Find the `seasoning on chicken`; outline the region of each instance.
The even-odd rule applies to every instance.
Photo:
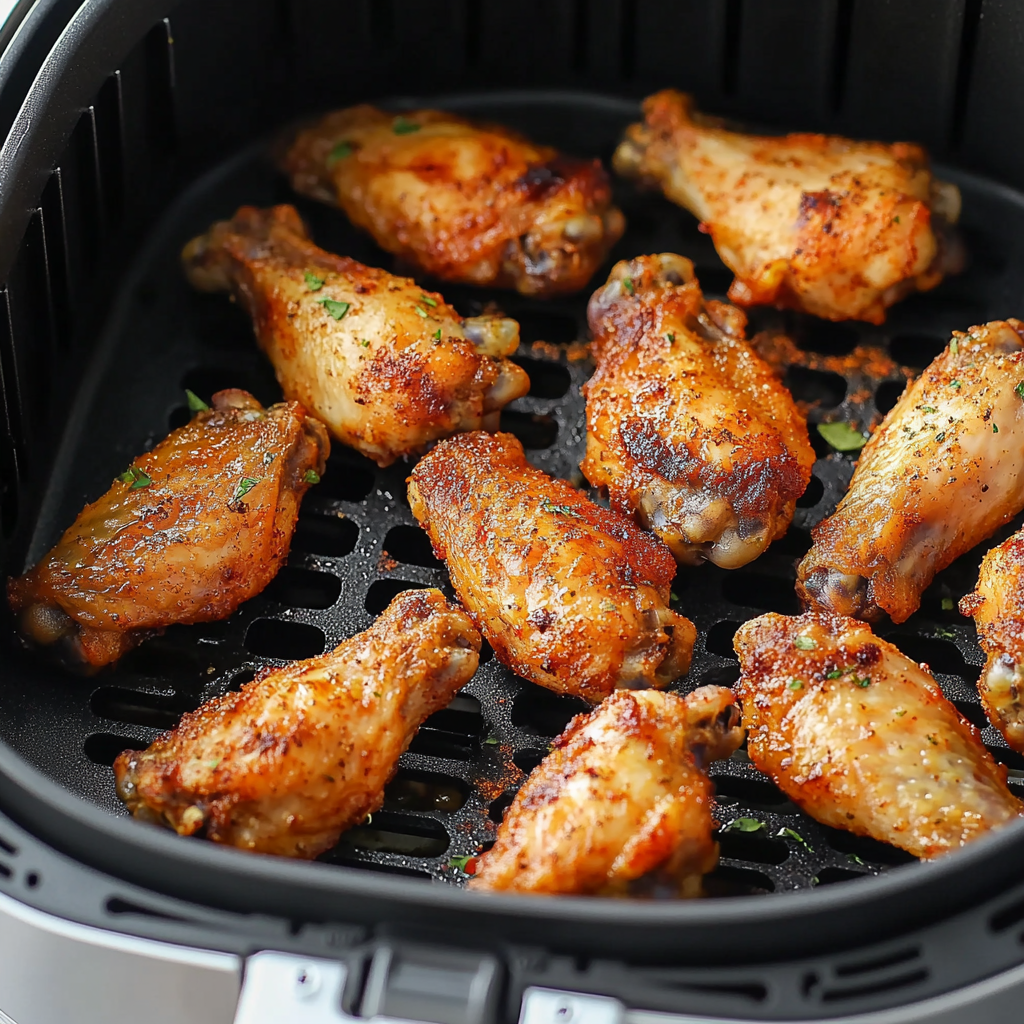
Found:
[[[88,673],[110,663],[167,626],[224,619],[271,582],[287,556],[302,497],[324,470],[330,444],[323,426],[294,401],[264,409],[249,393],[235,389],[214,394],[212,409],[200,412],[149,452],[139,456],[100,499],[86,506],[55,547],[32,569],[8,583],[8,599],[23,636],[31,645],[50,649],[67,667]]]
[[[735,688],[742,704],[750,758],[805,812],[822,823],[893,844],[920,858],[932,858],[959,847],[1016,818],[1024,808],[1006,786],[1006,771],[982,745],[979,731],[959,714],[927,671],[858,620],[824,613],[788,617],[772,613],[745,623],[733,640],[740,660],[741,677]]]
[[[340,207],[355,225],[368,232],[381,247],[443,281],[514,288],[522,294],[544,296],[573,292],[583,288],[625,229],[623,214],[613,205],[609,180],[599,161],[568,158],[549,146],[539,146],[500,126],[477,124],[451,114],[428,109],[398,115],[362,105],[331,113],[298,134],[282,164],[297,192]]]
[[[1011,319],[974,327],[967,333],[955,332],[949,345],[906,390],[863,449],[848,492],[833,515],[813,529],[814,545],[798,568],[797,590],[807,607],[876,621],[885,612],[898,624],[919,608],[921,596],[936,574],[1024,509],[1024,323]]]
[[[619,688],[664,687],[687,671],[695,638],[694,625],[668,607],[675,566],[669,550],[622,515],[596,506],[564,480],[553,479],[528,464],[521,444],[513,435],[477,433],[460,435],[437,445],[416,467],[408,484],[412,512],[428,534],[438,557],[445,559],[454,589],[501,662],[521,676],[557,692],[573,694],[595,704]]]
[[[125,750],[113,764],[118,794],[136,817],[173,827],[181,835],[204,834],[209,840],[247,850],[310,859],[332,847],[344,830],[359,823],[382,805],[385,786],[425,718],[446,706],[477,669],[480,638],[465,613],[448,603],[437,589],[399,593],[372,626],[324,655],[263,672],[240,690],[213,699],[143,751]]]
[[[439,438],[463,430],[496,429],[501,407],[529,391],[529,378],[521,368],[506,358],[519,345],[518,323],[503,317],[461,318],[439,294],[426,291],[412,281],[315,247],[293,206],[280,206],[265,210],[243,206],[231,221],[218,222],[208,233],[191,241],[182,255],[191,284],[204,291],[230,290],[252,315],[258,341],[271,360],[286,397],[300,401],[322,419],[336,438],[385,466]]]
[[[583,472],[592,485],[608,490],[613,508],[634,515],[668,545],[678,561],[692,565],[708,560],[728,569],[748,564],[788,530],[798,500],[809,482],[815,457],[804,420],[788,391],[744,337],[745,315],[725,303],[704,300],[690,260],[670,253],[616,263],[607,284],[592,295],[588,312],[597,371],[585,387],[588,433]]]
[[[710,235],[720,256],[735,275],[728,297],[742,306],[768,304],[799,309],[830,320],[858,319],[881,324],[887,308],[907,295],[935,287],[946,274],[958,272],[963,264],[962,246],[947,226],[959,219],[960,195],[956,186],[933,178],[924,148],[906,143],[860,142],[833,136],[797,133],[780,137],[752,136],[723,129],[718,122],[696,112],[691,96],[667,89],[644,101],[644,122],[630,126],[613,159],[616,172],[660,186],[668,198],[691,211]]]
[[[980,645],[988,657],[978,685],[982,703],[990,720],[1014,750],[1024,753],[1024,529],[988,552],[982,561],[976,590],[962,599],[959,606],[963,614],[974,618]]]
[[[548,894],[700,896],[703,878],[718,862],[718,846],[713,837],[713,786],[703,769],[710,761],[730,756],[743,741],[739,710],[729,689],[707,685],[686,698],[658,691],[616,692],[591,713],[576,716],[553,745],[551,752],[523,784],[505,815],[493,848],[479,858],[470,889]]]

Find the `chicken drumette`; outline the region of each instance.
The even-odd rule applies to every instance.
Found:
[[[689,259],[663,253],[616,263],[607,284],[592,295],[588,312],[597,370],[585,387],[588,433],[583,472],[592,485],[608,489],[613,508],[634,514],[663,540],[681,563],[697,564],[708,559],[725,568],[736,568],[757,557],[789,528],[796,502],[809,483],[814,457],[804,420],[788,391],[744,338],[745,315],[725,303],[704,300]]]
[[[506,813],[493,848],[480,858],[470,888],[546,894],[647,894],[681,896],[700,896],[702,877],[716,866],[719,851],[713,835],[712,783],[702,770],[709,761],[730,756],[743,740],[739,711],[729,689],[708,685],[684,699],[674,694],[652,691],[615,693],[589,714],[577,716],[554,743],[551,752],[525,782]]]
[[[213,409],[201,412],[130,466],[101,498],[86,506],[58,543],[34,568],[8,583],[8,598],[24,637],[33,645],[52,648],[69,667],[90,671],[117,660],[124,653],[171,624],[203,622],[226,618],[242,603],[265,589],[286,558],[303,494],[323,471],[330,446],[325,429],[296,402],[282,403],[265,410],[248,392],[228,389],[213,396]]]
[[[932,288],[962,265],[961,247],[945,226],[958,220],[961,200],[956,186],[933,179],[924,149],[910,143],[883,144],[808,133],[766,138],[729,131],[694,111],[692,97],[667,89],[644,101],[644,121],[631,126],[613,158],[618,173],[655,183],[671,199],[691,211],[711,235],[719,255],[736,276],[728,294],[731,300],[745,306],[766,303],[793,307],[831,320],[860,319],[881,324],[886,308],[909,293]]]
[[[944,696],[926,668],[905,657],[895,646],[874,636],[866,623],[822,612],[788,617],[772,613],[742,625],[734,640],[743,673],[735,689],[742,703],[750,758],[806,813],[825,824],[893,844],[921,858],[931,858],[957,848],[1016,818],[1024,808],[1006,786],[1006,771],[983,746],[979,733]]]
[[[397,115],[364,105],[332,113],[298,135],[283,163],[296,191],[341,207],[355,225],[369,232],[380,246],[441,280],[516,288],[522,294],[542,296],[575,291],[584,286],[624,231],[624,217],[611,203],[611,186],[599,161],[567,158],[498,126],[477,124],[441,111],[421,110]]]
[[[136,817],[168,825],[183,835],[204,834],[208,839],[243,849],[309,859],[334,846],[340,834],[380,807],[386,784],[424,719],[447,704],[476,671],[481,638],[464,612],[448,604],[437,589],[401,592],[371,627],[326,654],[282,668],[266,670],[239,690],[213,699],[143,751],[124,751],[113,764],[118,793]]]
[[[271,360],[286,396],[302,402],[325,422],[335,437],[385,466],[437,439],[462,430],[496,428],[501,407],[529,390],[527,373],[506,358],[519,345],[518,323],[503,317],[462,318],[436,293],[426,291],[412,281],[321,250],[310,240],[295,208],[280,206],[266,210],[243,206],[231,221],[221,222],[187,245],[183,257],[189,280],[200,290],[233,292],[251,314],[259,343]]]
[[[1024,325],[1020,321],[994,322],[955,334],[949,345],[905,392],[863,449],[848,492],[833,515],[813,529],[814,546],[799,565],[797,590],[807,607],[874,620],[887,612],[895,622],[903,622],[919,607],[922,594],[937,573],[1024,509],[1024,405],[1020,392],[1024,374]]]
[[[670,551],[623,516],[595,505],[565,481],[553,479],[527,463],[521,443],[511,434],[490,435],[478,432],[443,441],[419,462],[409,481],[409,498],[413,513],[426,530],[439,557],[445,560],[456,592],[501,661],[523,677],[556,691],[574,694],[595,704],[617,688],[663,687],[687,671],[695,638],[694,625],[668,607],[675,567]]]

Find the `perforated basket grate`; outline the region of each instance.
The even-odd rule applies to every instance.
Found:
[[[109,765],[123,748],[143,747],[201,701],[248,681],[259,668],[317,654],[365,627],[403,588],[433,586],[452,592],[404,498],[408,463],[384,470],[337,444],[322,483],[306,496],[288,563],[267,591],[220,624],[172,628],[89,682],[35,665],[28,684],[0,700],[0,737],[74,792],[120,815]],[[186,420],[185,387],[205,397],[222,387],[245,387],[266,404],[281,397],[270,367],[256,348],[248,319],[223,297],[193,293],[179,272],[178,253],[185,240],[244,203],[296,202],[322,247],[390,268],[393,260],[351,229],[340,212],[296,199],[259,149],[247,151],[204,177],[168,211],[123,286],[75,405],[29,556],[38,559],[87,500],[97,497],[134,454]],[[581,703],[522,681],[500,666],[486,649],[480,671],[449,707],[427,720],[388,788],[384,806],[369,823],[350,830],[324,861],[462,885],[467,876],[450,861],[486,849],[513,794]],[[833,325],[796,315],[757,309],[750,320],[770,358],[784,357],[785,379],[815,424],[824,417],[869,425],[894,403],[907,377],[941,350],[951,330],[1012,314],[1024,277],[1017,242],[1024,224],[1024,197],[965,175],[942,172],[960,184],[964,195],[964,233],[974,259],[966,274],[894,308],[886,326]],[[817,825],[802,815],[740,752],[711,769],[717,785],[722,858],[707,887],[715,895],[802,889],[878,872],[911,859],[893,848]],[[737,625],[766,609],[795,614],[794,567],[810,543],[809,529],[833,508],[852,474],[852,458],[833,452],[811,426],[819,461],[789,533],[751,566],[730,573],[710,565],[679,570],[672,603],[701,631],[691,671],[677,688],[735,681],[739,669],[730,644]],[[502,426],[520,437],[535,465],[579,484],[585,430],[581,387],[591,369],[583,344],[587,296],[541,303],[506,293],[440,286],[465,316],[493,301],[521,323],[523,343],[516,357],[531,375],[532,391],[503,413]],[[973,584],[982,549],[947,569],[926,593],[921,612],[902,626],[879,630],[911,657],[930,663],[944,689],[971,721],[986,726],[973,685],[982,657],[954,604]],[[575,154],[608,157],[623,127],[637,115],[632,104],[580,95],[499,95],[432,99],[433,104],[501,121]],[[705,294],[722,298],[731,278],[691,216],[661,198],[615,183],[629,226],[612,259],[666,250],[693,258]],[[988,727],[983,738],[1016,779],[1024,779],[1024,762]],[[791,351],[770,336],[781,329],[796,345]]]

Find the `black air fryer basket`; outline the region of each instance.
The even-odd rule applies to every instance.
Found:
[[[367,626],[401,589],[449,584],[404,499],[408,463],[384,470],[337,444],[322,483],[306,497],[288,563],[269,589],[222,623],[172,628],[93,679],[74,678],[21,650],[5,618],[0,691],[0,1008],[21,1024],[57,1020],[231,1021],[257,1022],[384,1016],[451,1024],[713,1020],[1016,1021],[1024,987],[1024,824],[1015,825],[941,861],[922,865],[891,847],[814,824],[739,753],[714,767],[722,857],[704,900],[682,902],[497,896],[463,892],[462,859],[486,848],[517,788],[580,705],[516,678],[490,657],[450,707],[430,718],[401,762],[382,809],[314,864],[244,854],[129,821],[114,795],[110,763],[123,748],[141,748],[207,698],[244,684],[259,668],[317,654]],[[576,155],[608,158],[644,94],[669,85],[694,91],[703,109],[767,130],[805,129],[925,143],[944,177],[961,187],[968,270],[892,309],[886,325],[833,324],[768,309],[751,311],[749,333],[783,330],[799,347],[784,379],[810,415],[872,427],[957,328],[1024,313],[1024,73],[1015,42],[1024,34],[1024,5],[1003,0],[361,0],[91,0],[82,6],[43,0],[20,4],[0,36],[0,282],[0,543],[7,575],[36,560],[132,458],[186,420],[185,387],[204,397],[226,386],[246,388],[267,404],[281,395],[245,315],[221,296],[195,294],[184,281],[177,256],[186,240],[243,204],[296,203],[322,247],[391,269],[394,263],[332,209],[296,198],[268,156],[274,140],[295,118],[365,100],[399,109],[429,105],[501,122]],[[852,457],[833,452],[811,427],[819,458],[789,534],[744,570],[680,569],[672,601],[701,631],[692,669],[680,690],[738,678],[731,637],[740,623],[766,610],[795,613],[794,566],[850,481]],[[538,467],[581,483],[587,294],[544,302],[503,292],[441,286],[464,316],[493,301],[519,321],[532,391],[502,415]],[[1024,794],[1024,761],[987,725],[974,686],[983,657],[955,602],[973,586],[984,545],[939,575],[912,620],[882,632],[913,659],[926,662]],[[693,258],[704,293],[723,298],[731,277],[692,217],[660,197],[615,182],[629,228],[609,260],[668,250]],[[726,827],[740,817],[763,823],[755,833]]]

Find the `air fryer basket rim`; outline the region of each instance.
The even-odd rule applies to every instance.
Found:
[[[486,929],[506,939],[621,955],[624,946],[638,956],[704,958],[772,955],[780,958],[897,933],[949,914],[994,891],[1015,875],[1024,841],[1024,822],[1019,822],[942,861],[904,866],[879,877],[821,890],[717,901],[665,904],[565,898],[516,897],[471,893],[343,868],[285,861],[194,843],[132,821],[113,818],[64,790],[5,745],[0,746],[0,772],[5,810],[43,840],[83,862],[158,891],[231,909],[308,919],[411,920],[467,932]],[[45,170],[54,165],[82,108],[119,60],[152,24],[176,6],[167,0],[96,0],[79,8],[47,58],[0,153],[0,273],[8,273],[39,192]],[[597,923],[614,928],[578,928]],[[1019,193],[1006,189],[1019,204]]]

